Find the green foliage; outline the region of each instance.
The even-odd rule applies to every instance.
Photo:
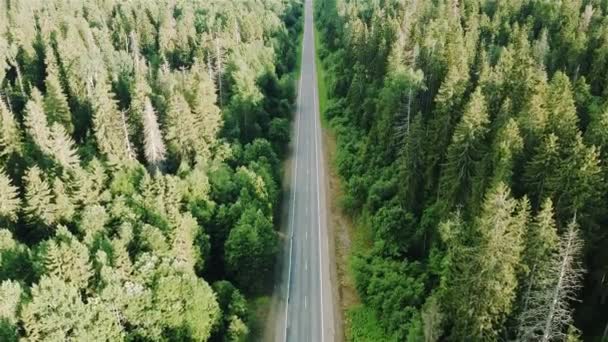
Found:
[[[420,274],[420,265],[403,261],[396,261],[379,257],[373,256],[369,257],[354,257],[353,266],[356,276],[357,289],[365,303],[375,309],[375,313],[385,330],[391,332],[399,340],[404,340],[408,333],[408,328],[416,313],[416,306],[421,305],[422,296],[424,292],[424,276]],[[404,278],[405,273],[410,276]]]
[[[18,189],[10,183],[11,181],[4,171],[0,168],[0,216],[6,219],[13,221],[17,218],[17,210],[20,205],[20,200],[18,197]]]
[[[278,252],[277,235],[270,220],[264,216],[262,212],[253,208],[248,208],[243,213],[237,224],[230,232],[225,244],[225,258],[228,272],[238,285],[242,288],[250,290],[258,289],[262,286],[264,279],[272,269],[273,262],[277,252]]]
[[[398,339],[390,335],[387,335],[380,322],[376,316],[374,311],[364,306],[360,306],[349,309],[348,318],[349,324],[352,328],[348,337],[348,341],[360,341],[364,342],[381,341],[398,341]]]

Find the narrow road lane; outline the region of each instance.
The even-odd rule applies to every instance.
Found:
[[[331,288],[327,226],[326,197],[326,169],[322,149],[322,140],[318,102],[315,56],[312,0],[305,0],[305,9],[301,76],[299,83],[298,108],[295,116],[291,181],[289,201],[288,236],[283,270],[279,289],[282,294],[282,298],[279,318],[276,323],[275,340],[280,341],[309,342],[334,342],[334,306]]]

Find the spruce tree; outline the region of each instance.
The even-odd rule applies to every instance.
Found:
[[[74,132],[74,126],[72,122],[71,112],[69,107],[67,98],[63,91],[59,78],[59,71],[53,56],[47,56],[46,63],[46,69],[47,75],[45,79],[45,84],[46,92],[44,98],[44,110],[48,116],[48,122],[51,124],[56,122],[62,125],[66,132],[71,136]]]
[[[189,104],[181,93],[176,93],[171,96],[167,116],[167,131],[166,136],[169,146],[169,150],[178,160],[182,160],[189,162],[196,150],[195,149],[198,144],[199,135],[201,131],[199,124],[191,110]]]
[[[40,222],[48,226],[49,226],[56,222],[56,213],[50,186],[47,180],[43,178],[43,174],[38,166],[33,166],[27,170],[24,178],[25,184],[25,204],[24,211],[29,222],[34,223]]]
[[[490,183],[490,188],[501,182],[507,184],[511,183],[516,161],[523,151],[523,144],[524,142],[520,134],[519,126],[515,120],[510,118],[504,126],[499,129],[492,147],[492,164],[493,172],[492,179]]]
[[[557,72],[553,77],[550,84],[548,96],[548,101],[549,117],[547,123],[549,131],[554,134],[564,143],[568,145],[572,143],[578,131],[578,120],[571,83],[569,79],[563,72]]]
[[[12,182],[9,177],[1,167],[0,170],[0,217],[4,218],[10,221],[15,221],[17,218],[17,214],[20,207],[21,201],[19,197],[18,188],[12,185]]]
[[[57,219],[62,222],[70,222],[75,215],[76,209],[72,199],[69,193],[65,183],[57,176],[53,181],[52,185],[52,189]]]
[[[85,289],[88,285],[89,278],[93,275],[92,269],[89,260],[89,252],[86,246],[81,243],[68,231],[66,227],[61,225],[57,228],[55,238],[49,241],[44,245],[41,257],[42,261],[42,266],[45,275],[61,280],[65,283],[80,289]]]
[[[52,141],[52,155],[54,159],[56,159],[59,164],[67,168],[74,168],[79,166],[80,162],[77,152],[74,147],[74,143],[65,130],[63,126],[58,123],[53,123],[50,129],[50,134]]]
[[[0,320],[7,322],[12,325],[16,324],[18,320],[18,314],[21,302],[23,290],[19,282],[11,280],[5,280],[0,283]]]
[[[0,96],[0,157],[3,157],[21,150],[21,134],[16,120],[13,114],[9,109],[2,98]]]
[[[452,138],[452,142],[447,151],[445,166],[443,170],[440,186],[440,200],[445,201],[448,210],[455,204],[463,203],[469,194],[474,171],[476,164],[480,161],[481,157],[483,142],[488,129],[489,120],[485,100],[480,88],[478,88],[472,95],[461,120],[456,127]]]
[[[544,139],[536,148],[533,156],[526,166],[524,176],[525,185],[529,192],[538,203],[543,198],[554,196],[555,187],[559,182],[557,173],[560,167],[561,163],[560,143],[556,135],[549,133]]]
[[[112,163],[125,162],[134,159],[135,154],[129,138],[129,130],[127,121],[124,113],[119,110],[111,92],[108,84],[103,82],[95,86],[91,99],[94,111],[93,120],[93,127],[98,148],[105,157]]]
[[[62,125],[56,122],[50,127],[47,123],[47,117],[43,108],[43,101],[42,96],[38,90],[34,89],[32,93],[32,97],[26,106],[25,124],[28,134],[36,145],[43,153],[57,161],[62,167],[71,168],[78,166],[79,160],[73,145],[74,144]]]
[[[51,132],[47,123],[47,119],[43,107],[43,99],[41,94],[37,89],[33,89],[30,100],[26,103],[24,123],[28,134],[41,151],[46,154],[52,156],[53,152],[53,143],[51,135]]]
[[[454,326],[452,338],[459,339],[491,340],[496,338],[502,324],[511,310],[516,294],[517,284],[517,269],[519,265],[523,248],[523,235],[529,211],[527,200],[518,201],[510,197],[510,190],[501,182],[486,197],[479,216],[475,218],[472,227],[466,229],[459,220],[445,222],[441,228],[444,241],[449,244],[449,267],[453,267],[444,276],[442,303],[450,311]]]

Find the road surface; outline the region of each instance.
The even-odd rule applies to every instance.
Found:
[[[325,164],[323,156],[321,127],[318,106],[314,40],[312,0],[305,0],[305,9],[301,72],[297,111],[295,116],[290,190],[288,200],[287,236],[280,284],[278,288],[281,294],[276,325],[275,341],[306,342],[334,342],[334,308],[330,275],[326,201],[326,183]]]

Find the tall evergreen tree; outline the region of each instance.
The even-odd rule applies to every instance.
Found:
[[[198,135],[200,132],[200,126],[192,112],[188,103],[182,94],[176,93],[171,96],[167,116],[167,131],[166,138],[169,144],[169,150],[179,159],[186,161],[192,160],[191,159],[198,141]]]
[[[0,217],[7,219],[10,221],[15,221],[17,218],[17,213],[21,203],[19,196],[18,188],[12,185],[10,178],[6,174],[3,169],[0,168]]]
[[[133,159],[135,154],[129,138],[129,129],[124,113],[119,110],[107,83],[103,82],[94,87],[91,99],[94,111],[93,120],[93,127],[98,148],[106,157],[111,163],[124,162]]]
[[[33,223],[40,222],[48,226],[49,226],[56,222],[55,207],[52,202],[53,199],[50,186],[47,180],[43,178],[43,174],[39,167],[33,166],[27,170],[24,178],[25,184],[25,205],[24,210],[29,222]]]
[[[81,244],[67,229],[65,226],[59,226],[56,231],[55,238],[49,241],[44,245],[41,257],[44,274],[57,279],[61,279],[65,283],[80,289],[85,289],[88,285],[89,278],[93,275],[91,265],[89,261],[89,252],[85,245]]]
[[[53,57],[47,55],[46,62],[46,71],[47,75],[45,79],[45,86],[46,92],[44,98],[44,110],[48,116],[48,122],[51,124],[56,122],[62,125],[66,132],[71,136],[74,132],[74,126],[72,122],[71,112],[69,107],[67,98],[63,91],[59,77],[59,71]]]
[[[465,228],[459,220],[442,224],[442,235],[446,244],[450,245],[448,253],[450,268],[444,276],[444,285],[443,304],[451,313],[454,326],[452,339],[463,339],[491,340],[496,338],[502,323],[510,312],[515,298],[517,286],[517,269],[520,262],[523,248],[523,234],[527,221],[529,206],[525,199],[518,201],[510,197],[509,189],[502,183],[487,195],[480,214],[474,221],[470,228]]]
[[[34,89],[32,93],[32,99],[27,103],[26,108],[25,126],[29,135],[38,148],[45,154],[54,159],[61,165],[67,168],[75,167],[79,164],[79,160],[73,145],[73,142],[66,132],[63,126],[56,122],[49,127],[47,123],[47,118],[43,108],[43,101],[42,96],[38,90]]]
[[[474,171],[476,164],[480,161],[484,139],[488,129],[489,120],[485,100],[480,88],[478,88],[472,95],[461,120],[456,127],[454,134],[452,138],[452,142],[447,151],[445,167],[443,171],[440,187],[440,197],[446,204],[449,210],[452,206],[464,202],[469,194]]]
[[[0,157],[3,157],[11,153],[21,151],[21,134],[16,120],[13,114],[9,109],[2,98],[0,98]]]
[[[578,131],[578,119],[571,84],[569,79],[563,72],[558,72],[553,77],[550,84],[548,96],[548,101],[549,117],[547,123],[549,131],[557,136],[564,144],[570,144],[574,139]]]

